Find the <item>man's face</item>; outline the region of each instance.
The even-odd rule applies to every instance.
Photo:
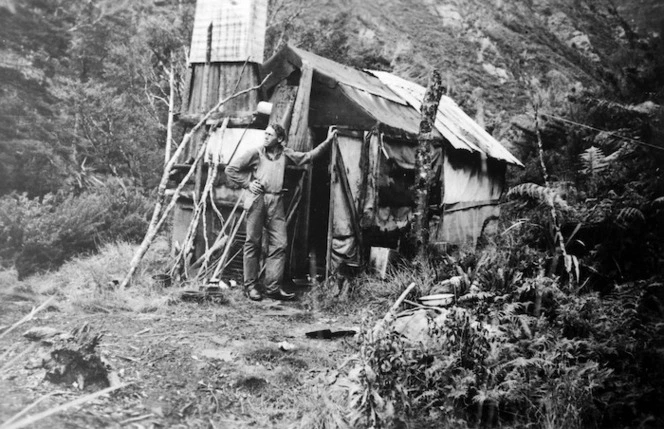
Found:
[[[280,141],[277,137],[275,130],[270,126],[268,126],[265,131],[265,135],[264,146],[265,147],[267,148],[272,147],[280,143]]]

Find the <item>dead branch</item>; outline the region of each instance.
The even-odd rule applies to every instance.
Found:
[[[10,360],[6,363],[0,367],[0,373],[7,369],[17,361],[29,354],[37,347],[38,343],[33,343],[28,347],[24,350],[20,352]]]
[[[6,330],[0,334],[0,339],[1,339],[10,332],[22,324],[30,320],[36,314],[44,308],[54,300],[56,296],[52,296],[43,303],[38,307],[33,309],[30,313]]]
[[[166,211],[162,214],[162,208],[165,197],[165,193],[170,173],[178,158],[194,135],[220,107],[229,101],[252,91],[259,90],[267,81],[272,75],[268,74],[259,85],[238,92],[220,101],[214,108],[207,112],[201,120],[185,135],[169,161],[165,167],[158,189],[158,196],[152,218],[145,236],[130,264],[129,270],[119,287],[126,288],[129,284],[139,264],[155,237],[159,228],[163,222],[160,217],[165,220],[164,215],[165,217],[175,204],[174,201],[179,196],[178,190],[174,193],[173,198]],[[202,150],[200,155],[204,154],[204,150]]]
[[[54,391],[56,392],[51,392],[39,398],[33,402],[25,408],[13,416],[8,420],[1,425],[0,428],[3,428],[13,422],[14,422],[24,415],[33,408],[44,400],[49,398],[53,396],[65,393],[64,391]]]
[[[99,397],[107,394],[111,392],[127,386],[131,384],[131,383],[107,388],[90,394],[39,413],[18,421],[9,425],[3,424],[0,429],[19,429],[33,424],[45,418],[75,406],[81,405]]]
[[[171,66],[169,70],[169,97],[168,108],[167,131],[165,151],[165,166],[170,158],[173,131],[175,96],[175,72],[173,62],[173,54],[171,51]]]
[[[391,307],[386,314],[375,326],[373,332],[374,338],[381,334],[387,324],[393,320],[397,309],[401,305],[408,295],[416,285],[416,282],[411,282],[408,286],[399,297]]]
[[[207,264],[213,253],[218,250],[225,249],[228,245],[232,244],[232,239],[226,234],[226,230],[230,227],[231,232],[235,228],[234,217],[233,217],[239,206],[242,198],[238,198],[231,212],[224,222],[222,218],[222,226],[213,246],[204,253],[192,266],[193,269],[202,263],[206,268],[200,270],[197,277],[201,279],[201,273],[205,273],[207,269]]]
[[[240,227],[243,220],[246,215],[246,211],[243,211],[240,217],[230,235],[223,253],[218,262],[218,266],[213,273],[212,278],[217,278],[222,270],[225,266],[224,264],[229,252],[232,245],[234,239]]]
[[[217,174],[218,166],[217,161],[217,157],[212,156],[212,164],[208,169],[208,176],[203,190],[201,193],[201,199],[195,205],[194,212],[185,236],[182,248],[176,257],[170,273],[172,276],[181,262],[186,264],[186,256],[194,241],[201,217],[203,215],[203,235],[205,243],[205,254],[209,253],[209,243],[207,237],[207,225],[206,212],[208,198],[213,201],[214,199],[213,187]],[[229,122],[229,118],[225,118],[221,126],[222,134],[226,129]],[[207,264],[207,259],[203,259],[203,269],[205,269]]]
[[[134,417],[124,420],[119,423],[122,426],[132,423],[134,423],[143,420],[153,417],[154,417],[154,413],[150,413],[145,415]]]

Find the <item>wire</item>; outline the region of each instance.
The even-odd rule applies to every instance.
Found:
[[[618,134],[610,131],[604,130],[594,127],[576,122],[549,114],[540,113],[541,116],[545,116],[550,118],[571,124],[586,128],[601,132],[604,132],[621,139],[626,141],[656,149],[663,150],[664,152],[664,148],[648,143],[627,137]]]

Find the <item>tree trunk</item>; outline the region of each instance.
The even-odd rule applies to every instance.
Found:
[[[432,168],[434,131],[434,125],[439,103],[444,89],[439,72],[434,69],[431,74],[421,107],[421,119],[418,140],[418,148],[416,154],[416,165],[417,171],[416,184],[417,205],[412,225],[414,238],[417,249],[418,260],[424,255],[429,242],[429,190],[434,180],[434,172]]]

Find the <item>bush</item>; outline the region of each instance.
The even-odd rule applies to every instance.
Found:
[[[359,352],[341,387],[347,394],[350,407],[348,419],[354,427],[393,427],[408,423],[415,427],[530,427],[536,428],[631,427],[660,427],[664,417],[657,401],[664,393],[664,355],[661,351],[664,326],[664,286],[652,280],[650,285],[640,282],[617,288],[612,294],[601,298],[598,293],[577,294],[566,291],[557,278],[543,276],[541,270],[531,270],[518,263],[524,259],[517,246],[489,246],[472,258],[462,255],[449,257],[450,261],[458,260],[456,269],[475,290],[459,297],[455,306],[441,312],[427,312],[428,334],[423,342],[413,342],[392,329],[379,336],[369,328],[364,331]]]
[[[74,255],[97,251],[102,243],[120,241],[139,242],[146,231],[151,204],[138,190],[124,187],[106,185],[85,192],[77,196],[59,194],[30,199],[24,194],[13,194],[0,198],[0,263],[4,266],[15,265],[20,279],[31,274],[57,268]]]

